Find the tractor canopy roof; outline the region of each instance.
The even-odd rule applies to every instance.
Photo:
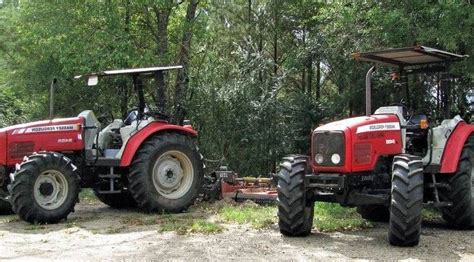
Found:
[[[139,68],[123,69],[113,70],[109,70],[92,73],[87,74],[83,75],[78,75],[73,78],[78,79],[85,77],[89,78],[88,79],[88,85],[96,85],[99,77],[109,76],[124,75],[129,75],[133,77],[144,76],[149,76],[155,73],[165,71],[176,69],[181,69],[184,67],[180,65],[174,66],[155,67]]]
[[[461,60],[469,56],[467,55],[460,55],[437,49],[419,45],[414,47],[396,48],[362,53],[358,52],[352,54],[353,58],[357,60],[364,61],[373,62],[401,68],[405,69],[425,67],[440,65],[445,65],[451,62]]]

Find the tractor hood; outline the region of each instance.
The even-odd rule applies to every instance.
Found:
[[[319,127],[314,130],[312,136],[312,163],[314,172],[330,172],[347,173],[367,171],[372,170],[380,156],[396,154],[402,152],[401,126],[397,115],[393,114],[382,114],[376,115],[350,118],[326,124]]]
[[[78,117],[38,121],[15,125],[0,129],[0,165],[7,166],[11,166],[21,161],[25,155],[28,155],[34,152],[47,151],[56,151],[56,152],[80,150],[83,146],[82,135],[82,126],[85,119]]]
[[[352,131],[357,133],[361,133],[373,131],[381,131],[395,129],[400,129],[400,126],[398,118],[396,115],[373,115],[369,117],[365,116],[355,117],[337,121],[326,124],[316,128],[315,132],[320,131],[344,131],[348,129]]]
[[[3,128],[0,129],[0,132],[8,132],[13,131],[18,129],[19,130],[29,128],[45,126],[50,126],[67,122],[73,122],[77,121],[77,123],[81,123],[82,125],[82,119],[81,121],[78,117],[74,117],[72,118],[65,118],[49,120],[44,120],[27,123],[15,125]]]

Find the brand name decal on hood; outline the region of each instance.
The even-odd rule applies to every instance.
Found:
[[[397,122],[391,122],[387,123],[373,124],[361,126],[357,128],[356,134],[368,132],[385,131],[401,130],[400,129],[400,124]]]
[[[14,130],[13,134],[22,134],[35,133],[50,132],[71,131],[76,131],[80,129],[80,125],[76,124],[71,124],[67,125],[61,125],[43,126],[24,128]]]

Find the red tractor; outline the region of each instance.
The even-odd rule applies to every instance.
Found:
[[[8,200],[20,218],[31,223],[55,223],[67,217],[74,209],[81,188],[91,187],[101,201],[110,206],[118,208],[123,207],[137,206],[148,212],[180,212],[193,203],[201,189],[203,178],[203,166],[202,157],[195,143],[197,133],[189,124],[184,126],[169,124],[161,113],[149,109],[145,104],[143,81],[146,77],[162,74],[164,70],[178,69],[182,66],[145,68],[105,71],[77,77],[86,77],[89,85],[96,85],[99,78],[108,76],[125,75],[131,76],[137,95],[138,105],[136,109],[130,111],[126,119],[116,119],[103,128],[93,112],[89,110],[83,111],[76,117],[47,120],[18,125],[0,129],[0,179],[4,208]],[[7,185],[10,195],[6,193]]]
[[[372,67],[366,75],[366,116],[350,118],[330,123],[316,128],[311,134],[311,157],[296,155],[285,157],[281,163],[278,175],[278,207],[279,227],[282,234],[288,236],[305,236],[311,233],[315,201],[339,203],[343,206],[356,207],[362,217],[372,220],[389,220],[389,232],[388,236],[390,244],[398,246],[416,246],[419,242],[421,227],[421,211],[424,206],[434,206],[440,210],[445,221],[452,227],[466,229],[474,227],[474,125],[466,123],[460,116],[443,120],[440,125],[430,127],[426,114],[409,114],[407,108],[402,104],[380,107],[371,115],[371,76],[376,67]],[[405,76],[411,73],[434,72],[445,70],[450,63],[465,58],[464,56],[422,46],[353,54],[359,60],[380,63],[398,68],[400,75]],[[449,102],[449,94],[445,98],[445,107]]]

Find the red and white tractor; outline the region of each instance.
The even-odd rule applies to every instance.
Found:
[[[403,104],[378,108],[372,115],[371,108],[371,76],[376,67],[372,67],[366,75],[366,116],[350,118],[330,123],[316,128],[311,134],[311,156],[291,155],[283,159],[278,176],[278,207],[279,227],[282,234],[288,236],[305,236],[311,233],[315,201],[339,203],[344,206],[355,207],[364,218],[372,220],[389,220],[389,243],[398,246],[416,246],[419,242],[421,227],[421,211],[424,206],[434,206],[440,210],[445,221],[454,228],[468,229],[474,227],[474,125],[466,123],[460,116],[444,120],[437,126],[428,124],[428,117],[423,114],[410,114]],[[422,46],[353,54],[355,59],[397,67],[402,76],[412,73],[435,72],[447,69],[450,63],[465,58],[464,56]],[[444,105],[447,113],[449,108],[450,90],[445,88]]]
[[[202,157],[195,143],[197,133],[189,124],[184,126],[169,124],[159,112],[155,112],[146,107],[142,82],[144,78],[161,74],[165,70],[178,69],[182,66],[173,66],[105,71],[75,78],[87,77],[89,85],[96,85],[99,78],[120,75],[127,75],[132,77],[137,96],[138,104],[136,109],[131,111],[126,119],[116,119],[103,128],[93,112],[89,110],[83,111],[76,117],[47,120],[12,126],[0,129],[0,181],[3,207],[8,209],[8,201],[20,218],[31,223],[55,223],[67,217],[74,209],[81,188],[91,187],[99,199],[107,205],[118,208],[123,207],[137,206],[148,212],[180,212],[192,204],[202,188],[203,174],[203,166]]]

